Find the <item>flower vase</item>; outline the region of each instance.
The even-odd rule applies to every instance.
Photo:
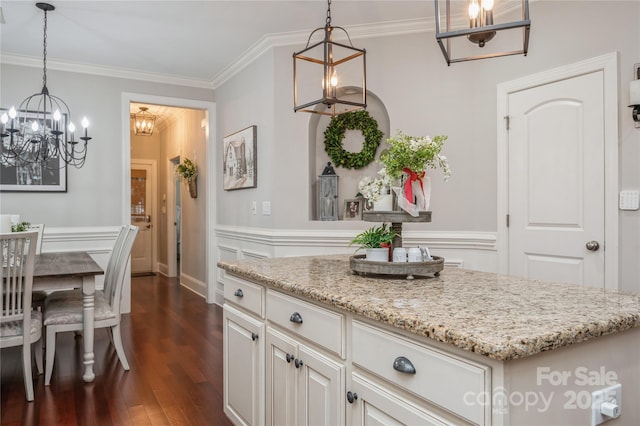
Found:
[[[389,247],[384,247],[380,248],[365,248],[366,256],[366,261],[386,262],[390,261],[389,260]]]
[[[197,179],[196,177],[192,177],[194,178],[188,180],[188,185],[189,191],[191,198],[197,198]]]
[[[386,195],[381,195],[378,201],[374,201],[373,204],[373,210],[376,211],[392,211],[393,207],[393,194],[384,194]]]
[[[414,217],[418,216],[420,211],[429,211],[430,207],[431,184],[430,177],[423,174],[419,175],[414,173],[414,176],[410,178],[406,177],[403,178],[403,184],[398,193],[398,206]]]

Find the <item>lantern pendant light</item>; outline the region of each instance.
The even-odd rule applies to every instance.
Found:
[[[518,10],[509,7],[516,2],[508,2],[504,0],[468,0],[464,7],[459,6],[464,2],[445,0],[435,0],[436,30],[436,39],[448,65],[452,63],[481,59],[520,54],[527,55],[531,22],[529,15],[528,0],[521,0]],[[486,51],[489,42],[495,38],[499,32],[506,34],[511,33],[512,39],[502,36],[503,45],[518,37],[518,31],[523,42],[514,50],[504,50]],[[509,15],[517,13],[517,20],[509,22],[497,22],[508,20]],[[454,56],[454,45],[458,39],[464,41],[455,45],[458,58]],[[501,6],[499,18],[494,6]],[[444,8],[444,26],[441,13]],[[476,48],[472,47],[468,42],[475,44]],[[452,2],[456,9],[451,9]],[[477,51],[478,47],[483,51]]]
[[[131,115],[134,120],[134,127],[135,135],[142,136],[152,136],[155,125],[156,116],[148,112],[148,107],[139,107],[140,112]]]
[[[294,112],[300,111],[334,116],[346,112],[366,108],[366,50],[354,47],[346,30],[342,27],[332,26],[331,21],[331,0],[327,0],[328,6],[325,26],[315,29],[310,35],[304,49],[293,54],[294,94]],[[348,45],[334,40],[335,30],[343,31],[348,41]],[[311,39],[317,31],[324,31],[324,39],[311,45]]]

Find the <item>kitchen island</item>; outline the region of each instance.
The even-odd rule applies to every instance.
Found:
[[[545,425],[591,424],[594,391],[605,390],[605,401],[615,398],[615,385],[621,384],[622,398],[614,401],[623,414],[606,424],[640,424],[640,295],[557,283],[543,282],[447,267],[438,277],[413,279],[352,275],[347,255],[220,261],[218,266],[225,270],[225,345],[225,398],[225,410],[235,423],[299,424],[308,422],[334,424],[366,424],[370,421],[443,424]],[[234,406],[235,383],[251,384],[255,398],[250,407]],[[255,368],[240,370],[232,357],[244,346],[242,325]],[[248,375],[252,376],[239,381],[237,374]],[[304,364],[303,355],[315,362]],[[290,402],[285,397],[290,390],[293,395]]]

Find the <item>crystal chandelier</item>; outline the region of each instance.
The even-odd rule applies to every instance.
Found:
[[[366,51],[354,47],[347,32],[344,28],[331,25],[331,0],[327,0],[328,5],[325,26],[315,29],[309,36],[305,49],[293,54],[294,92],[294,112],[300,111],[334,116],[346,112],[366,108]],[[349,45],[333,41],[334,30],[342,30],[349,41]],[[311,39],[315,33],[324,30],[324,39],[310,46]],[[339,104],[344,110],[337,110]]]
[[[87,151],[87,142],[91,139],[88,135],[89,122],[85,116],[81,122],[83,133],[76,139],[76,128],[71,118],[71,114],[67,105],[61,98],[50,94],[47,85],[47,12],[55,10],[53,5],[46,3],[36,3],[36,6],[44,12],[43,50],[43,86],[41,91],[24,99],[17,109],[14,107],[0,115],[0,128],[2,142],[0,146],[0,160],[4,165],[15,166],[20,166],[32,163],[36,163],[47,169],[59,169],[69,165],[79,168],[84,165]]]
[[[148,112],[148,107],[139,107],[140,112],[130,115],[134,120],[134,125],[135,135],[144,136],[151,136],[153,132],[155,124],[156,116]]]

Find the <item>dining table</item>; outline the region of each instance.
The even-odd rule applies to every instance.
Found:
[[[104,271],[86,251],[74,251],[72,252],[44,252],[35,257],[33,281],[33,291],[49,291],[77,288],[82,289],[83,299],[83,340],[84,350],[83,359],[84,369],[83,380],[90,383],[96,378],[93,370],[94,358],[94,316],[96,276],[104,275]]]

